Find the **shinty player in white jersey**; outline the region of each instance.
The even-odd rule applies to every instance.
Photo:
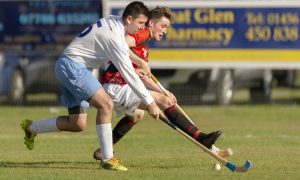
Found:
[[[26,119],[21,122],[21,126],[25,133],[24,142],[28,149],[32,150],[34,147],[34,139],[38,133],[65,131],[76,132],[84,131],[87,125],[87,109],[90,104],[97,109],[96,126],[102,157],[101,166],[106,169],[124,171],[128,169],[119,162],[113,155],[112,134],[111,121],[113,109],[113,102],[109,96],[102,87],[97,78],[93,76],[91,70],[99,68],[101,62],[106,62],[110,60],[115,65],[131,88],[141,99],[147,106],[149,114],[155,119],[159,119],[160,110],[136,73],[135,73],[129,58],[129,49],[126,43],[125,38],[126,33],[134,33],[139,31],[139,29],[144,27],[149,15],[149,10],[142,2],[134,1],[125,7],[122,17],[116,16],[110,16],[100,19],[96,23],[91,25],[82,32],[70,43],[56,63],[55,70],[61,93],[61,102],[68,110],[69,114],[66,116],[60,116],[34,121]]]
[[[125,114],[119,122],[118,122],[113,130],[113,144],[116,145],[123,136],[126,135],[139,120],[143,119],[143,111],[140,109],[144,109],[139,98],[137,97],[117,70],[113,64],[108,63],[100,78],[104,88],[111,97],[114,103],[117,114]],[[175,104],[177,103],[174,95],[168,91],[171,97],[166,96],[152,79],[142,73],[141,76],[145,85],[151,93],[157,103],[169,120],[190,136],[208,148],[213,150],[217,154],[223,157],[231,155],[228,150],[220,150],[213,145],[221,133],[217,131],[206,134],[193,124],[175,108]],[[129,46],[138,57],[131,56],[132,60],[141,58],[140,61],[148,62],[149,40],[160,41],[163,35],[167,34],[167,30],[171,23],[173,18],[171,10],[166,7],[156,7],[150,11],[150,16],[146,27],[135,34],[127,35],[125,39],[126,39]],[[96,160],[101,160],[101,148],[98,148],[93,155]],[[139,69],[134,65],[138,73],[140,73]]]

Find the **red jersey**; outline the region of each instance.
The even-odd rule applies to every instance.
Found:
[[[148,56],[149,42],[151,37],[150,30],[147,26],[146,28],[142,29],[138,32],[135,34],[128,34],[131,36],[135,39],[135,44],[136,46],[130,49],[138,56],[147,62],[148,62]],[[120,73],[114,65],[110,62],[107,68],[105,69],[100,77],[100,81],[102,84],[106,83],[110,83],[123,85],[127,84],[123,77],[122,77]],[[134,68],[137,69],[138,66],[136,64],[132,63]]]

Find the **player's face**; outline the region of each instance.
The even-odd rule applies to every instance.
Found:
[[[152,31],[153,35],[153,37],[152,38],[157,41],[160,41],[164,34],[165,35],[167,32],[168,27],[169,29],[170,24],[170,20],[165,17],[163,17],[158,20],[154,21],[150,20],[150,27]]]
[[[145,23],[147,22],[148,18],[144,15],[141,14],[136,18],[135,19],[130,16],[128,16],[127,21],[127,33],[136,33],[141,29],[145,27]]]

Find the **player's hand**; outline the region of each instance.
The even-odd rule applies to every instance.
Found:
[[[149,104],[147,108],[148,110],[149,115],[153,117],[153,118],[157,120],[159,119],[159,115],[161,114],[161,111],[155,102],[154,101],[150,104]]]
[[[173,93],[169,92],[171,91],[166,90],[168,94],[171,98],[173,103],[177,103],[177,100]]]
[[[147,73],[142,69],[135,69],[135,71],[139,76],[140,79],[148,78]]]

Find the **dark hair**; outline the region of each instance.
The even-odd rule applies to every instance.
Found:
[[[165,7],[161,7],[157,6],[157,7],[151,10],[150,13],[150,14],[149,18],[155,20],[157,20],[163,17],[165,17],[170,20],[171,23],[173,20],[173,16],[172,12],[169,8]]]
[[[145,6],[143,2],[138,1],[134,1],[132,2],[126,6],[122,15],[122,19],[125,20],[128,16],[132,16],[134,19],[138,17],[138,15],[140,15],[141,14],[147,16],[145,17],[149,17],[149,9]]]

